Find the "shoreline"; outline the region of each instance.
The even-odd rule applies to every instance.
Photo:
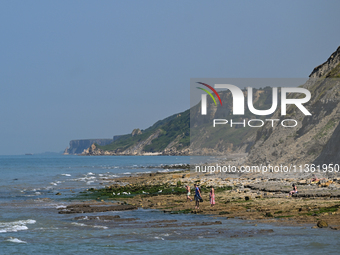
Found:
[[[340,230],[340,191],[334,188],[339,186],[340,178],[331,180],[327,179],[323,180],[318,183],[310,183],[308,179],[300,178],[262,178],[251,176],[234,176],[222,178],[211,174],[196,173],[184,170],[180,172],[151,173],[134,176],[114,178],[112,184],[103,189],[92,189],[83,194],[95,200],[97,204],[105,204],[109,201],[117,201],[127,205],[145,209],[155,209],[172,214],[188,213],[209,215],[228,218],[234,218],[262,223],[271,223],[296,226],[307,225],[313,225],[313,228],[326,227],[336,230]],[[195,209],[195,201],[187,202],[184,185],[188,185],[193,189],[193,183],[198,183],[202,190],[203,203],[200,203],[200,210]],[[212,184],[215,189],[215,206],[211,207],[209,200],[209,188]],[[291,183],[296,183],[299,193],[290,197],[286,197],[291,189]],[[191,196],[193,200],[193,191]]]

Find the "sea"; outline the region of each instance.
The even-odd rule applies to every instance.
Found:
[[[292,226],[273,223],[272,224],[198,214],[173,214],[165,213],[161,210],[145,209],[99,213],[94,213],[93,216],[120,216],[118,221],[90,220],[86,217],[80,218],[83,214],[58,214],[58,209],[66,207],[75,196],[86,189],[106,187],[114,178],[158,171],[174,171],[164,168],[165,165],[184,164],[190,163],[190,157],[182,156],[85,156],[63,155],[19,155],[15,156],[0,156],[0,254],[177,254],[293,254],[317,254],[321,252],[338,254],[340,247],[340,232],[329,229],[313,229],[311,225]]]

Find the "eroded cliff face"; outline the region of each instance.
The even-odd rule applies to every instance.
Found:
[[[328,59],[325,63],[315,68],[311,74],[309,80],[302,86],[311,92],[312,96],[311,100],[304,105],[312,114],[312,116],[306,116],[293,105],[288,107],[286,116],[281,116],[279,111],[269,117],[273,119],[279,119],[272,128],[272,122],[268,122],[261,128],[231,128],[222,130],[222,127],[207,129],[207,125],[211,125],[213,119],[227,119],[232,117],[232,97],[229,91],[220,92],[224,107],[216,107],[213,101],[208,98],[208,109],[212,110],[202,119],[199,105],[190,109],[190,116],[187,111],[159,121],[147,130],[134,129],[131,134],[120,136],[110,148],[102,148],[90,143],[83,154],[88,155],[144,155],[151,154],[178,155],[225,155],[231,153],[249,153],[248,164],[300,164],[316,162],[327,163],[340,162],[340,88],[339,81],[330,78],[340,79],[340,46]],[[254,90],[253,95],[255,109],[269,109],[271,106],[272,88],[265,88],[261,90]],[[284,119],[296,119],[299,124],[294,128],[285,128],[279,123]],[[246,121],[261,118],[261,116],[255,116],[247,111],[243,117]],[[191,132],[190,150],[187,142]],[[190,123],[192,129],[189,131],[189,118],[191,118]]]
[[[235,122],[248,122],[249,119],[260,119],[265,120],[268,116],[256,116],[247,109],[246,107],[244,115],[240,116],[233,115],[233,97],[231,92],[229,90],[219,92],[219,95],[223,103],[223,107],[217,107],[209,97],[207,101],[208,109],[206,116],[201,116],[201,109],[200,105],[197,105],[192,108],[190,114],[191,135],[190,146],[190,153],[193,155],[217,155],[221,156],[233,153],[247,153],[254,143],[257,129],[255,128],[244,127],[241,125],[230,127],[230,124],[213,126],[212,125],[214,119],[226,120],[230,123],[231,119]],[[253,89],[253,102],[256,109],[268,109],[271,107],[272,89],[268,87],[261,89]],[[247,96],[247,91],[243,90],[244,95]]]
[[[318,165],[326,163],[331,164],[339,164],[340,162],[340,125],[339,123],[337,127],[334,131],[332,135],[324,147],[320,155],[315,159],[314,164]]]
[[[339,134],[340,128],[340,83],[338,78],[340,77],[340,46],[325,63],[315,68],[309,77],[311,77],[302,87],[306,88],[311,92],[312,96],[311,100],[307,103],[303,105],[311,112],[312,116],[306,116],[298,109],[293,104],[288,108],[286,116],[281,116],[277,113],[272,117],[280,120],[290,118],[298,121],[297,127],[293,128],[285,128],[278,124],[273,128],[267,124],[257,132],[255,141],[250,151],[248,161],[249,164],[297,164],[295,165],[316,163],[320,164],[339,163],[340,156],[339,151],[340,138]],[[338,79],[329,79],[333,77]]]

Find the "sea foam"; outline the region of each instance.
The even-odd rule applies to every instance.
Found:
[[[25,225],[28,224],[35,224],[36,222],[35,220],[29,219],[27,220],[22,220],[10,222],[0,222],[0,233],[15,232],[25,230],[26,230],[29,228]]]
[[[7,241],[17,243],[28,243],[17,238],[10,237],[10,238],[5,241]]]

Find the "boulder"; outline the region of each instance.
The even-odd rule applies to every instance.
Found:
[[[327,228],[328,226],[327,222],[323,220],[321,220],[317,222],[317,227],[322,228]]]

